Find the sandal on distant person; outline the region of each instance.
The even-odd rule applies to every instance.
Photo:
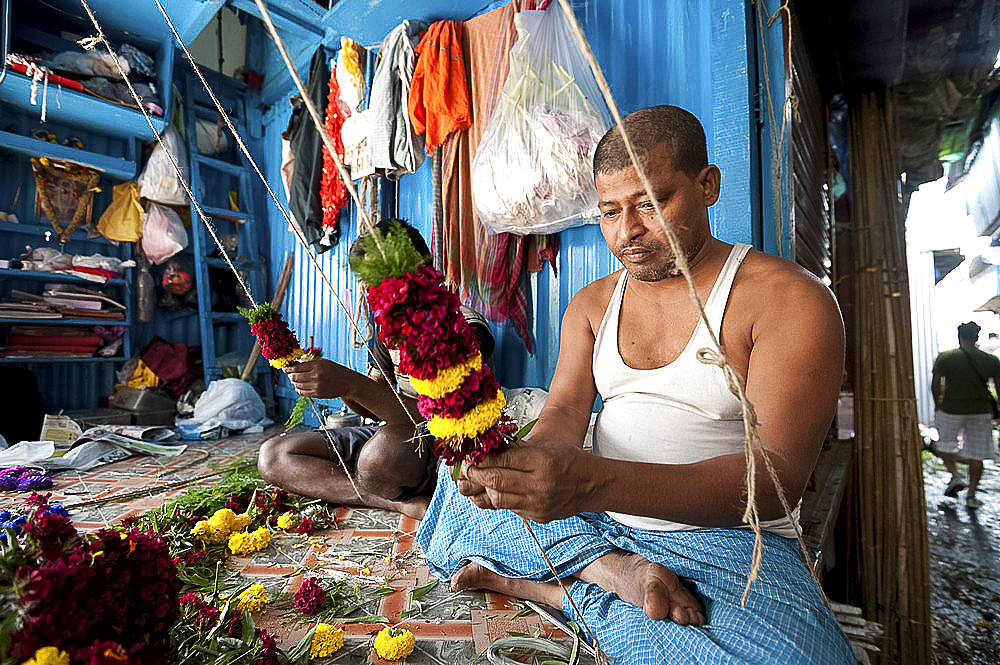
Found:
[[[969,509],[974,510],[979,508],[983,505],[982,502],[974,497],[967,497],[966,502],[966,507]]]
[[[963,490],[968,486],[959,476],[953,476],[947,486],[944,492],[944,496],[954,498]]]

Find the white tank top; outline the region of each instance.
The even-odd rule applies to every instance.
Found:
[[[700,320],[685,348],[673,362],[655,369],[639,370],[626,365],[619,352],[618,334],[621,305],[628,274],[623,270],[596,336],[593,357],[593,373],[603,404],[594,427],[593,449],[596,455],[608,458],[660,464],[689,464],[724,455],[742,454],[745,435],[740,402],[730,391],[721,368],[698,361],[697,352],[704,347],[715,348],[704,322]],[[744,244],[735,244],[704,306],[713,330],[718,335],[735,275],[750,248]],[[696,529],[701,527],[648,517],[609,512],[609,516],[627,525],[636,528],[667,531]],[[796,532],[786,518],[761,523],[762,528],[793,538]]]

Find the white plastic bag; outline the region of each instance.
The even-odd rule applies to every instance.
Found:
[[[471,167],[473,200],[478,219],[489,231],[521,234],[552,233],[577,224],[598,222],[597,195],[593,182],[592,159],[596,145],[610,125],[610,115],[560,6],[555,2],[546,10],[525,10],[514,15],[519,37],[510,54],[510,69],[500,99],[486,127]]]
[[[186,205],[188,201],[187,195],[178,178],[167,152],[173,157],[174,162],[179,168],[185,182],[189,181],[186,149],[178,132],[172,125],[168,125],[161,136],[138,180],[140,196],[165,205]]]
[[[251,385],[237,378],[214,380],[208,387],[195,404],[193,418],[176,421],[187,426],[195,426],[197,432],[208,431],[220,425],[230,430],[240,430],[257,425],[269,424],[263,401]]]
[[[155,203],[150,203],[146,212],[141,242],[143,251],[149,260],[159,265],[188,246],[188,238],[187,233],[177,213],[173,210]]]

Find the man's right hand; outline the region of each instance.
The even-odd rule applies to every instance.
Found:
[[[297,392],[301,395],[314,398],[326,399],[341,398],[351,391],[359,378],[364,378],[356,372],[330,360],[320,358],[315,360],[292,364],[283,369]]]

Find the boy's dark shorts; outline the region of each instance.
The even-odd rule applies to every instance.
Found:
[[[348,426],[326,430],[330,437],[327,441],[328,445],[328,455],[332,463],[339,467],[341,462],[337,455],[338,451],[351,475],[356,473],[358,457],[362,448],[380,427],[377,426]],[[402,501],[421,496],[432,496],[437,480],[437,460],[433,454],[433,436],[426,434],[419,439],[421,460],[426,463],[423,480],[417,487],[404,489],[403,494],[391,500]],[[336,450],[329,448],[331,439]]]

